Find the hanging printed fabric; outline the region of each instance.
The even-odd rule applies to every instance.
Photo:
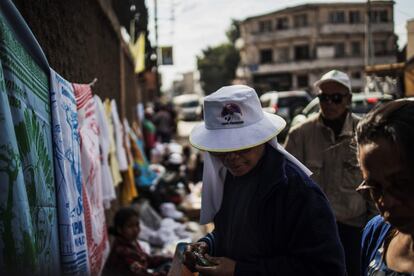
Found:
[[[101,168],[99,141],[99,128],[96,116],[95,104],[91,89],[89,85],[73,84],[77,105],[79,125],[79,131],[81,139],[81,160],[83,187],[85,192],[83,194],[87,242],[91,275],[99,275],[102,269],[109,252],[109,244],[105,220],[104,208],[103,204]]]
[[[58,193],[57,194],[61,258],[62,268],[62,273],[70,275],[85,275],[89,274],[88,265],[88,259],[82,193],[82,179],[80,157],[80,138],[78,128],[78,122],[76,102],[72,85],[51,69],[51,93],[53,137],[56,185]]]
[[[122,206],[126,206],[130,205],[134,198],[138,197],[138,193],[136,187],[134,175],[133,162],[131,152],[131,145],[129,139],[127,140],[128,136],[129,138],[128,132],[130,128],[128,123],[126,119],[124,119],[123,129],[125,130],[125,136],[124,144],[126,148],[126,154],[128,162],[128,171],[122,172],[123,176],[123,182],[120,191],[120,202]]]
[[[124,135],[125,135],[123,127],[118,114],[117,107],[115,100],[111,100],[111,106],[113,125],[114,123],[115,138],[116,152],[118,160],[119,166],[120,171],[127,171],[128,169],[128,165],[126,153],[124,145]]]
[[[0,275],[60,275],[60,266],[56,200],[56,191],[54,181],[50,105],[49,97],[48,76],[38,65],[19,41],[13,29],[0,10],[0,143]]]
[[[112,117],[111,102],[108,98],[104,101],[105,117],[108,128],[110,145],[109,150],[109,164],[111,171],[113,182],[115,187],[117,187],[122,181],[122,177],[120,173],[119,164],[117,159],[116,152],[114,126]]]
[[[110,204],[112,200],[116,199],[115,189],[110,169],[108,162],[109,158],[110,144],[110,137],[109,128],[105,117],[105,113],[102,101],[96,94],[94,97],[95,103],[96,114],[99,127],[100,131],[99,135],[100,149],[102,183],[103,203],[105,208],[108,209],[110,208]]]
[[[138,193],[136,189],[134,178],[134,171],[132,165],[129,165],[127,171],[122,172],[123,178],[123,183],[121,184],[120,193],[120,197],[119,199],[121,206],[128,206],[131,204],[132,200],[136,198],[138,195]]]

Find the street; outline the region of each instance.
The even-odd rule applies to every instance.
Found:
[[[178,121],[177,126],[177,138],[183,142],[187,141],[189,136],[193,127],[202,122],[200,121]]]

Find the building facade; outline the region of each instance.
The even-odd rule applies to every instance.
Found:
[[[170,93],[172,97],[178,96],[184,94],[196,94],[200,96],[203,96],[204,94],[201,87],[200,80],[200,75],[199,71],[190,71],[185,73],[184,72],[181,76],[183,77],[179,80],[174,80],[171,89]]]
[[[364,84],[364,65],[369,64],[383,64],[396,62],[397,49],[397,38],[394,32],[393,1],[371,1],[369,6],[365,3],[329,3],[305,4],[245,19],[240,26],[242,43],[241,52],[241,60],[237,73],[238,77],[255,87],[259,94],[271,90],[293,90],[302,89],[311,90],[314,82],[324,73],[333,69],[342,70],[350,75],[354,91],[362,91]]]

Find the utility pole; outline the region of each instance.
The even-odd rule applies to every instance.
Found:
[[[368,66],[372,64],[373,60],[373,48],[372,37],[371,20],[372,16],[371,9],[371,4],[370,0],[367,0],[366,8],[365,27],[365,66]]]
[[[155,38],[155,51],[156,55],[155,64],[155,70],[156,90],[156,96],[158,97],[161,95],[160,90],[160,83],[158,70],[159,62],[159,58],[158,31],[158,25],[157,6],[157,0],[154,0],[154,18]]]

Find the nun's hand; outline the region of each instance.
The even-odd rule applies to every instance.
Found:
[[[195,243],[189,244],[186,248],[184,252],[184,255],[183,264],[187,266],[192,272],[196,271],[195,267],[197,260],[197,258],[194,252],[197,252],[203,255],[207,252],[209,251],[208,245],[204,242],[197,242]]]
[[[205,258],[209,260],[211,263],[215,263],[217,265],[211,266],[203,266],[197,265],[195,266],[196,270],[200,272],[203,276],[230,276],[234,275],[234,273],[236,262],[228,258],[224,257],[213,257],[206,255],[205,254]]]

